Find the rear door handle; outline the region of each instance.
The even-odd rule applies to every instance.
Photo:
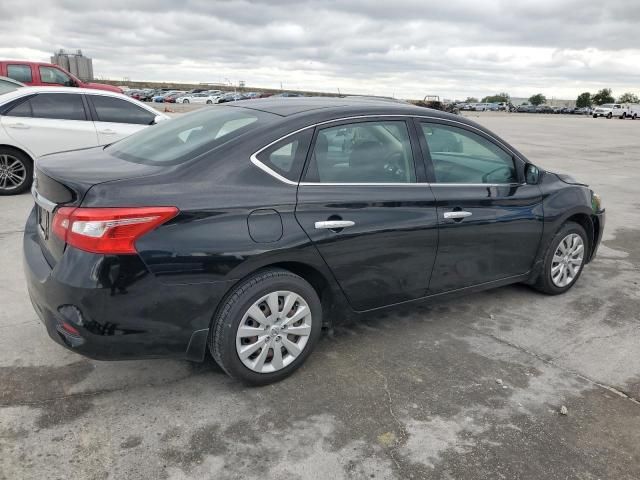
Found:
[[[109,129],[104,129],[106,130],[100,130],[99,133],[105,135],[115,135],[117,132],[113,130]]]
[[[346,228],[354,226],[355,222],[347,220],[329,220],[325,221],[319,221],[314,224],[315,229],[327,229],[334,230]]]
[[[29,129],[30,127],[29,125],[22,123],[15,123],[11,124],[7,124],[7,127],[15,129]]]
[[[445,212],[444,214],[444,218],[447,219],[462,219],[468,217],[472,215],[472,213],[467,211],[453,211],[449,212]]]

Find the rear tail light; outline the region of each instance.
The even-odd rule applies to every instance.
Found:
[[[76,248],[93,253],[108,254],[136,254],[135,242],[144,235],[174,217],[180,211],[175,207],[142,207],[120,208],[88,208],[62,207],[56,211],[52,224],[52,230],[55,235],[68,244]]]

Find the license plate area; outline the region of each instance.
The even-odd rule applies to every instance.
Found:
[[[44,239],[48,239],[50,222],[50,212],[44,209],[40,206],[37,206],[36,212],[39,232]]]

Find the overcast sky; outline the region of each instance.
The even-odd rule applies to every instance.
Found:
[[[640,0],[535,0],[531,1],[473,0],[316,1],[276,0],[266,2],[194,0],[0,0],[0,57],[48,61],[54,49],[81,50],[93,59],[95,76],[102,78],[162,81],[217,82],[243,80],[250,86],[316,90],[420,98],[427,94],[462,98],[506,91],[515,97],[527,97],[540,91],[549,97],[574,99],[580,92],[612,87],[616,96],[629,90],[640,95]]]

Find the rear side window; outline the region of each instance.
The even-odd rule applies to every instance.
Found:
[[[306,156],[313,133],[313,129],[308,129],[291,136],[266,149],[257,156],[261,162],[276,172],[289,180],[298,182],[304,165]]]
[[[79,94],[49,93],[44,93],[33,96],[29,99],[21,103],[9,111],[7,115],[12,116],[67,120],[86,120],[84,105],[80,95]]]
[[[95,109],[98,121],[105,122],[148,125],[152,124],[155,118],[154,114],[128,101],[103,95],[89,95]]]
[[[32,71],[30,65],[7,65],[7,76],[13,79],[24,83],[28,83],[32,82]]]
[[[416,179],[411,146],[407,126],[404,121],[372,121],[341,125],[320,130],[316,138],[314,149],[305,178],[305,182],[324,183],[415,183]]]
[[[119,158],[132,162],[153,165],[176,165],[190,160],[246,133],[253,130],[262,124],[278,119],[278,116],[264,112],[240,108],[216,106],[158,124],[134,134],[105,148],[109,153]]]

